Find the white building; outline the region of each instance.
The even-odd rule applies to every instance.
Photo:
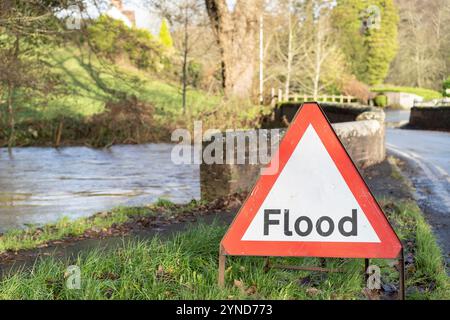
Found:
[[[136,21],[135,12],[131,10],[125,10],[123,6],[122,0],[111,0],[111,3],[109,8],[106,12],[105,14],[114,19],[122,21],[127,26],[131,28],[132,27],[136,26]]]

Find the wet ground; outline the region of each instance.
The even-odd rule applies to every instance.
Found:
[[[402,171],[409,179],[415,189],[415,196],[418,203],[434,230],[438,238],[439,243],[447,260],[447,265],[450,265],[450,133],[420,130],[413,130],[394,128],[387,128],[386,135],[386,146],[389,153],[404,160],[406,165],[402,166]],[[387,112],[387,122],[405,123],[403,122],[409,118],[409,111],[396,111],[391,113]]]
[[[85,147],[49,148],[14,148],[10,155],[6,149],[0,149],[0,232],[13,228],[21,228],[29,224],[39,224],[54,222],[63,216],[72,218],[91,215],[96,212],[107,210],[120,205],[139,205],[151,203],[161,196],[179,204],[200,196],[199,175],[198,165],[174,165],[170,159],[172,144],[149,144],[145,145],[130,145],[114,146],[109,149],[94,149]]]

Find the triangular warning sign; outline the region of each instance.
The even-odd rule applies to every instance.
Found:
[[[281,142],[278,150],[272,157],[270,168],[277,160],[278,168],[274,174],[262,174],[221,242],[223,253],[231,255],[280,256],[301,256],[355,258],[397,258],[402,247],[400,242],[385,216],[318,104],[314,103],[305,103],[300,109]]]

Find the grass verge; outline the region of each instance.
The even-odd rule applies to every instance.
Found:
[[[376,92],[380,93],[387,92],[403,92],[408,93],[415,94],[424,98],[424,100],[428,101],[429,100],[438,99],[442,98],[442,94],[440,92],[433,90],[424,88],[410,87],[405,87],[389,85],[382,85],[371,88],[371,92]]]
[[[221,129],[241,129],[258,127],[259,117],[269,110],[253,104],[250,100],[234,99],[226,99],[221,95],[190,87],[187,92],[186,111],[182,110],[182,96],[179,84],[165,79],[163,75],[145,72],[124,64],[112,64],[89,54],[86,48],[71,47],[56,50],[46,59],[49,66],[60,81],[51,93],[43,95],[42,92],[17,90],[13,100],[16,120],[16,146],[45,145],[75,145],[84,144],[98,147],[121,143],[170,142],[170,133],[176,128],[192,129],[194,120],[203,120],[203,130],[210,128]],[[4,120],[0,130],[0,146],[6,146],[10,132],[7,122],[8,116],[4,99],[0,95],[0,119]],[[115,111],[108,107],[113,104],[118,106]],[[133,111],[137,105],[140,112]],[[102,116],[103,121],[98,120]]]
[[[24,230],[9,230],[4,234],[0,234],[0,255],[10,251],[14,251],[37,248],[57,240],[61,240],[67,238],[74,240],[83,237],[87,238],[92,237],[117,235],[128,230],[119,227],[132,222],[141,217],[151,217],[156,216],[169,217],[175,217],[202,206],[202,202],[194,200],[187,204],[183,205],[176,205],[169,201],[164,199],[159,199],[156,203],[146,207],[119,207],[109,212],[102,212],[90,217],[81,218],[74,220],[65,217],[53,224],[47,224],[41,227],[30,227]]]
[[[316,274],[303,271],[295,272],[273,269],[266,273],[263,272],[264,259],[252,257],[233,257],[228,260],[228,267],[226,271],[226,288],[220,289],[217,285],[217,267],[218,245],[227,227],[216,224],[210,225],[200,224],[183,233],[178,234],[166,241],[156,238],[150,241],[133,242],[124,242],[123,246],[113,251],[89,251],[80,255],[74,260],[61,261],[55,258],[46,258],[37,262],[31,271],[23,270],[0,280],[0,299],[7,299],[360,299],[365,297],[362,292],[364,287],[362,269],[363,263],[362,259],[327,259],[327,267],[343,268],[345,273]],[[382,204],[391,222],[405,245],[407,257],[407,297],[415,299],[449,299],[449,281],[443,266],[442,257],[433,235],[416,205],[410,202],[396,202],[385,199]],[[74,264],[81,268],[82,281],[81,290],[71,290],[66,288],[65,268]],[[375,260],[371,262],[382,268],[382,282],[395,285],[399,276],[388,260]],[[318,265],[318,258],[274,258],[274,263],[305,265]],[[172,213],[173,205],[167,202],[162,202],[158,205]]]

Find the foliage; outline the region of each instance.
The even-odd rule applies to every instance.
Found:
[[[192,60],[188,62],[187,71],[187,83],[196,88],[199,87],[202,80],[203,72],[203,68],[202,64],[197,62],[193,60]]]
[[[414,264],[413,268],[407,266],[407,285],[415,286],[416,290],[411,290],[410,298],[415,299],[450,299],[450,282],[444,267],[444,263],[442,253],[438,245],[435,237],[430,227],[415,202],[409,201],[404,201],[400,202],[387,200],[382,203],[385,212],[388,216],[390,220],[394,222],[397,227],[396,232],[403,242],[408,242],[409,246],[405,246],[407,257],[410,252],[414,258]],[[410,248],[413,242],[415,248]],[[422,292],[417,288],[422,287]]]
[[[371,98],[371,94],[370,89],[367,85],[358,80],[353,76],[343,76],[342,85],[342,92],[346,95],[354,96],[355,97],[360,101],[363,103],[368,103],[369,99]]]
[[[388,102],[388,100],[387,96],[383,94],[379,94],[374,98],[374,102],[376,106],[381,107],[383,108],[387,106]]]
[[[433,90],[424,88],[406,87],[387,85],[381,85],[371,88],[372,93],[373,92],[403,92],[408,93],[415,94],[424,98],[424,100],[429,100],[438,99],[442,97],[441,93],[438,92]]]
[[[131,62],[138,68],[146,70],[160,71],[163,67],[164,51],[160,44],[153,37],[148,30],[127,27],[122,21],[111,18],[105,15],[101,15],[97,20],[87,27],[88,39],[96,53],[113,61],[123,55],[127,55]]]
[[[450,77],[448,77],[447,80],[444,81],[443,86],[443,92],[444,96],[449,97],[450,97]]]
[[[160,27],[159,36],[159,41],[167,48],[173,48],[173,40],[169,29],[168,24],[166,19],[163,19]]]
[[[397,36],[398,13],[393,0],[372,0],[368,1],[360,0],[342,0],[337,2],[337,6],[333,11],[333,22],[341,47],[345,54],[347,62],[350,64],[353,74],[360,80],[371,85],[380,83],[384,80],[388,73],[390,64],[398,51]],[[379,8],[381,16],[379,27],[364,27],[363,22],[369,18],[365,13],[372,4]]]
[[[85,144],[97,146],[106,146],[112,143],[170,142],[170,132],[176,127],[192,128],[194,120],[202,118],[205,128],[249,128],[258,126],[262,108],[246,100],[233,99],[225,100],[219,95],[209,94],[203,90],[189,89],[187,95],[188,114],[182,115],[180,90],[178,85],[156,79],[145,72],[132,68],[113,66],[102,59],[92,55],[83,47],[78,50],[74,47],[59,49],[53,48],[49,52],[45,62],[60,81],[53,90],[45,94],[32,94],[22,91],[17,91],[16,100],[21,107],[17,112],[17,145],[53,145],[55,140],[55,132],[62,121],[63,125],[61,140],[62,145]],[[127,128],[127,122],[121,121],[123,126],[116,123],[119,119],[105,109],[107,105],[118,103],[128,105],[126,100],[137,98],[136,105],[148,105],[152,110],[152,116],[144,122],[138,121],[134,128]],[[0,145],[5,145],[8,135],[6,128],[0,127]],[[128,138],[123,134],[127,130],[133,134]],[[103,122],[109,124],[101,131]],[[1,119],[5,115],[0,111]]]
[[[398,40],[399,44],[399,51],[397,56],[392,63],[387,81],[397,85],[415,87],[425,87],[440,91],[442,82],[450,73],[450,1],[444,0],[395,0],[399,10],[400,19]]]

